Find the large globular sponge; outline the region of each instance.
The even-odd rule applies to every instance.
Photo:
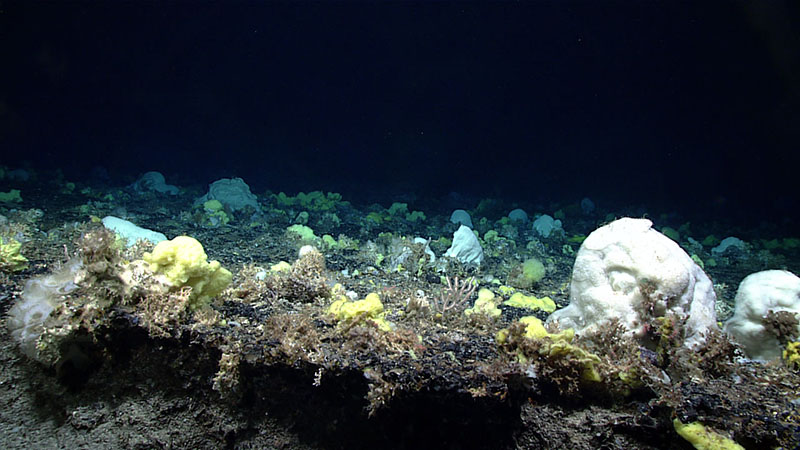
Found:
[[[217,200],[233,213],[249,207],[260,213],[261,209],[256,196],[250,191],[250,187],[240,178],[231,178],[229,179],[221,179],[210,184],[208,193],[196,200],[194,205],[201,205],[210,200]]]
[[[473,223],[470,216],[468,212],[462,209],[455,209],[451,215],[450,220],[451,223],[467,226],[471,229],[473,228]]]
[[[177,195],[180,189],[176,186],[167,184],[164,175],[156,171],[150,171],[143,174],[137,181],[132,184],[132,187],[138,192],[147,192],[149,191],[161,193],[165,193],[171,195]]]
[[[657,319],[665,318],[680,326],[680,338],[688,348],[704,342],[704,335],[711,329],[716,329],[715,295],[711,281],[699,266],[673,241],[652,228],[652,222],[645,219],[622,218],[596,230],[586,238],[576,256],[570,290],[570,305],[552,314],[548,319],[549,324],[555,322],[561,329],[572,328],[579,334],[593,332],[615,320],[629,333],[643,344],[647,344],[648,332],[659,323]]]
[[[760,360],[771,360],[780,358],[783,345],[800,337],[800,277],[790,272],[782,270],[767,270],[748,275],[740,284],[735,299],[735,311],[733,317],[725,324],[725,331],[742,346],[749,358]]]
[[[561,220],[555,219],[550,216],[545,214],[538,217],[533,223],[533,230],[540,236],[544,238],[549,238],[552,233],[562,230],[562,224]]]

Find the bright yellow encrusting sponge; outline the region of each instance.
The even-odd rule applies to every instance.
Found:
[[[684,424],[677,417],[672,422],[677,433],[699,450],[744,450],[744,447],[732,440],[708,428],[700,422],[695,422]]]
[[[384,307],[377,293],[369,293],[364,300],[351,301],[342,294],[339,300],[334,301],[329,307],[327,312],[335,317],[337,321],[343,321],[352,323],[364,320],[368,320],[374,323],[381,331],[391,331],[391,324],[385,320],[385,316]]]
[[[570,328],[558,333],[549,333],[540,319],[534,316],[526,316],[519,319],[519,323],[526,325],[524,338],[539,342],[540,346],[536,351],[540,356],[554,360],[564,359],[577,361],[584,367],[581,376],[584,381],[599,382],[603,379],[598,370],[598,366],[601,362],[600,357],[571,343],[575,335],[574,330]],[[510,336],[510,330],[506,328],[499,331],[496,336],[496,342],[501,345],[506,344]],[[531,354],[524,354],[522,349],[517,349],[517,359],[524,364],[529,361]]]
[[[186,236],[179,236],[169,241],[162,241],[154,249],[152,253],[145,253],[143,259],[149,264],[152,271],[164,276],[173,289],[177,290],[185,287],[191,287],[192,291],[189,298],[189,308],[194,311],[210,304],[211,298],[222,292],[230,282],[232,278],[231,272],[222,267],[218,261],[207,262],[207,256],[201,244],[196,239]]]
[[[534,296],[527,296],[519,292],[512,294],[511,298],[503,303],[505,305],[520,308],[525,308],[533,310],[541,309],[546,312],[551,313],[555,311],[556,307],[555,302],[549,297],[538,298]]]
[[[571,343],[575,334],[573,329],[567,329],[558,333],[549,333],[545,328],[541,320],[534,316],[526,316],[519,319],[519,322],[526,325],[526,330],[525,337],[531,339],[542,339],[547,338],[554,342],[558,342]]]

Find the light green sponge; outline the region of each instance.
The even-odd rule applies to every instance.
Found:
[[[7,272],[13,272],[22,270],[26,268],[28,261],[24,256],[20,254],[21,247],[21,243],[12,238],[7,238],[0,236],[0,271]]]

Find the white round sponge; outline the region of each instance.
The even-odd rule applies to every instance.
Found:
[[[780,358],[781,354],[781,346],[774,334],[767,331],[763,320],[769,311],[776,312],[786,311],[793,313],[800,319],[800,278],[791,272],[780,270],[767,270],[748,275],[740,284],[735,299],[735,311],[733,317],[725,324],[725,331],[743,347],[748,357],[759,360],[770,360]],[[800,325],[798,325],[797,333],[800,333]]]
[[[577,254],[572,276],[569,305],[551,315],[547,322],[556,322],[561,329],[572,328],[579,334],[591,332],[615,318],[636,338],[644,338],[653,318],[671,315],[683,323],[682,334],[685,345],[691,347],[703,341],[705,332],[716,327],[715,295],[711,281],[698,265],[673,241],[652,228],[652,222],[646,219],[622,218],[595,230],[586,238]]]

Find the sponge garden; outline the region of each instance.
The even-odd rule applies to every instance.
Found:
[[[413,446],[429,447],[438,442],[457,448],[754,448],[796,448],[800,443],[800,265],[800,242],[794,235],[742,240],[711,224],[679,223],[671,215],[636,215],[598,208],[589,198],[550,209],[485,200],[455,208],[426,208],[407,203],[353,205],[337,193],[254,193],[242,178],[219,179],[206,187],[167,185],[164,175],[148,171],[130,186],[99,189],[70,183],[49,185],[47,192],[22,187],[0,195],[1,305],[5,314],[2,395],[13,406],[0,414],[5,422],[39,430],[38,444],[55,447],[66,437],[117,447],[235,448]]]

